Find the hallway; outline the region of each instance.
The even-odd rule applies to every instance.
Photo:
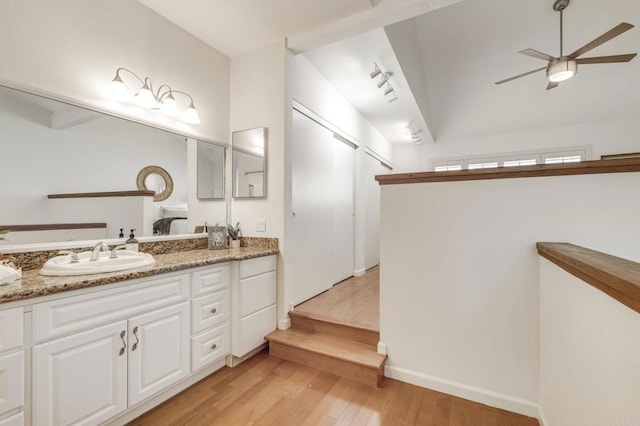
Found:
[[[318,319],[330,320],[348,325],[353,325],[373,330],[379,331],[379,265],[370,269],[362,277],[352,277],[335,285],[329,290],[296,306],[294,310],[297,314],[301,314]]]

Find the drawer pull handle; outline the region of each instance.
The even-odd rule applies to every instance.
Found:
[[[215,350],[217,348],[217,344],[213,344],[211,347],[211,349]]]
[[[134,343],[132,347],[132,351],[135,351],[137,348],[139,344],[139,339],[137,335],[138,330],[138,326],[135,326],[133,330],[134,337],[136,338],[136,342]]]
[[[216,307],[215,309],[214,307],[211,311],[212,314],[215,314],[217,311]]]
[[[127,346],[125,341],[124,338],[126,334],[126,331],[123,330],[122,332],[121,330],[120,337],[122,341],[123,345],[119,352],[119,356],[125,355],[124,354]]]

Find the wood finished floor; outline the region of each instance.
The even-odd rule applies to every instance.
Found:
[[[352,277],[335,285],[329,290],[295,307],[295,311],[302,312],[348,324],[356,325],[372,329],[379,330],[379,267],[370,268],[362,277]]]
[[[311,368],[267,356],[268,352],[264,351],[232,369],[227,366],[134,421],[130,425],[337,425],[394,425],[463,426],[538,426],[537,420],[493,408],[387,378],[378,389]]]

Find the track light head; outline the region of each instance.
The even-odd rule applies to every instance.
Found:
[[[370,73],[371,80],[375,78],[383,72],[378,68],[378,67],[376,64],[374,71]]]

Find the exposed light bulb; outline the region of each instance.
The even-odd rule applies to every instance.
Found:
[[[176,102],[174,97],[171,92],[167,96],[167,97],[162,100],[161,112],[166,115],[171,116],[175,116],[179,114],[179,110]]]
[[[200,124],[200,120],[199,115],[192,101],[191,103],[182,116],[182,120],[190,124]]]

